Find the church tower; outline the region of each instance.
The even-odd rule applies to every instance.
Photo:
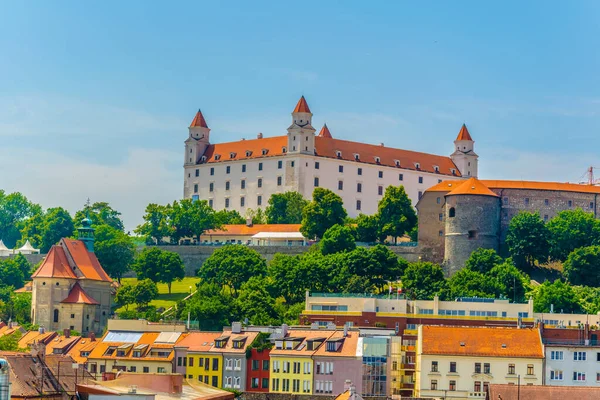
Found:
[[[455,141],[454,140],[455,150],[454,152],[450,157],[457,167],[463,177],[478,177],[478,156],[474,151],[474,142],[465,124],[463,124]]]
[[[185,143],[185,152],[184,165],[192,165],[196,164],[204,153],[210,142],[209,141],[210,130],[200,109],[198,111],[189,128],[189,136]]]
[[[316,130],[311,125],[313,115],[310,110],[304,96],[302,96],[292,113],[293,121],[292,125],[288,129],[288,146],[287,151],[290,153],[304,153],[314,155],[314,135]]]

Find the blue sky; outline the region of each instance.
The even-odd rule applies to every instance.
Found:
[[[88,199],[110,202],[122,212],[129,230],[139,223],[146,203],[171,201],[182,196],[182,151],[188,125],[199,107],[203,109],[214,141],[230,141],[262,132],[267,136],[284,134],[297,99],[304,93],[314,114],[315,127],[326,121],[335,137],[440,154],[451,154],[453,141],[462,123],[466,121],[480,156],[480,178],[578,181],[590,165],[600,167],[600,2],[594,1],[483,2],[479,1],[385,2],[346,1],[254,2],[59,2],[3,2],[0,12],[0,189],[19,191],[45,207],[62,205],[74,212]]]

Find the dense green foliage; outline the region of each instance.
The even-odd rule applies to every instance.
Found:
[[[95,253],[100,263],[108,274],[120,282],[122,277],[130,268],[135,256],[135,247],[132,238],[121,231],[107,224],[97,226],[95,233]]]
[[[289,191],[284,193],[278,194],[279,193],[272,194],[268,201],[268,205],[266,211],[267,223],[272,224],[298,224],[302,222],[302,211],[308,202],[299,192]]]
[[[465,268],[475,272],[479,272],[484,274],[488,272],[498,265],[502,263],[502,259],[493,249],[489,249],[479,248],[473,252],[469,258],[465,263]]]
[[[409,264],[401,278],[403,291],[411,299],[433,299],[434,296],[441,294],[446,285],[443,269],[440,266],[429,262],[418,262]]]
[[[380,226],[380,238],[388,237],[393,237],[396,243],[398,238],[411,231],[417,225],[417,217],[414,209],[405,191],[403,186],[387,186],[383,197],[378,204],[378,212],[377,216]]]
[[[326,255],[339,252],[353,251],[356,247],[356,240],[350,227],[336,224],[327,230],[324,234],[320,244],[322,253]]]
[[[86,204],[83,209],[76,212],[73,219],[78,223],[85,218],[89,218],[94,226],[106,225],[116,230],[123,232],[124,230],[124,225],[121,217],[121,213],[114,209],[106,202],[96,202],[90,205]]]
[[[548,230],[545,223],[540,217],[539,213],[521,212],[512,218],[509,224],[506,240],[506,244],[514,263],[517,267],[525,269],[530,268],[537,262],[545,262],[548,258],[549,245],[548,240]]]
[[[346,211],[343,207],[343,202],[340,196],[330,190],[318,187],[313,190],[313,200],[304,207],[302,213],[302,222],[301,231],[305,237],[312,238],[322,238],[324,234],[328,229],[337,224],[342,225],[347,215]]]
[[[167,285],[171,294],[171,285],[173,281],[184,279],[185,273],[184,264],[178,253],[162,250],[155,247],[145,248],[136,258],[132,266],[137,275],[139,280],[148,278],[155,283],[161,282]]]
[[[600,286],[600,246],[591,246],[574,249],[569,255],[563,265],[563,273],[570,283],[574,285],[585,285],[597,287]]]
[[[552,304],[554,312],[561,313],[579,313],[582,309],[578,302],[575,290],[569,285],[559,280],[552,282],[547,281],[534,289],[534,312],[550,312]]]
[[[27,220],[43,212],[40,206],[31,202],[24,196],[18,192],[6,194],[5,191],[0,189],[0,238],[8,248],[13,248],[22,237],[21,231]]]
[[[549,233],[550,255],[552,259],[562,261],[566,260],[570,253],[577,248],[591,246],[595,244],[600,244],[600,221],[596,220],[593,215],[580,209],[562,211],[548,222],[547,226]]]

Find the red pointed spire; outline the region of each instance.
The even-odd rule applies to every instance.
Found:
[[[311,113],[311,112],[307,103],[303,95],[300,100],[298,102],[293,112],[294,113],[300,113],[298,112],[305,113]]]
[[[199,109],[192,122],[190,126],[191,127],[199,127],[208,128],[207,124],[200,109]]]
[[[459,133],[456,140],[459,141],[473,141],[469,132],[465,124],[463,124]]]
[[[324,125],[319,133],[318,137],[332,138],[332,136],[326,124],[324,124]]]

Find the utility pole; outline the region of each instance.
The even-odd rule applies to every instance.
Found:
[[[520,373],[518,376],[518,387],[517,400],[520,400]]]

